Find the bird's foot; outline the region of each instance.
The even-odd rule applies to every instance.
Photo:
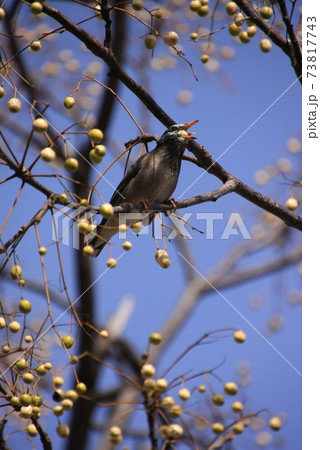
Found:
[[[144,211],[147,212],[148,210],[148,203],[150,203],[146,200],[140,200],[138,203],[142,205],[144,207]]]
[[[170,204],[172,207],[172,208],[174,212],[177,208],[175,201],[172,197],[171,199],[169,199],[166,203]],[[167,211],[164,213],[167,217],[170,214],[170,213],[171,212]]]

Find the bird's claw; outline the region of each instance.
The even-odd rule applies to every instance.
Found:
[[[167,203],[171,205],[173,210],[175,211],[177,208],[177,206],[174,199],[172,198],[170,199],[165,203]],[[170,214],[170,213],[171,212],[167,211],[164,213],[167,217]]]
[[[142,205],[144,207],[144,211],[147,212],[148,210],[148,203],[150,203],[146,200],[140,200],[138,203]]]

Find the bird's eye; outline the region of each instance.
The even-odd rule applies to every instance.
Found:
[[[172,125],[170,129],[171,131],[175,131],[179,129],[179,127],[176,123],[175,125]]]

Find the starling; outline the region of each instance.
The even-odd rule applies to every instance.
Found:
[[[158,204],[164,203],[170,199],[176,187],[178,181],[181,165],[182,156],[189,141],[193,139],[192,134],[186,130],[199,121],[194,121],[184,124],[174,124],[166,130],[159,140],[154,150],[143,155],[136,160],[125,175],[112,196],[110,200],[110,205],[117,206],[125,202],[131,203],[146,202]],[[95,236],[90,242],[94,249],[94,257],[98,256],[102,249],[112,236],[118,233],[119,229],[119,217],[115,215],[107,219],[104,218],[95,230]],[[141,213],[139,218],[136,213],[133,219],[130,219],[130,212],[126,217],[125,223],[129,226],[142,220],[151,214],[146,213]]]

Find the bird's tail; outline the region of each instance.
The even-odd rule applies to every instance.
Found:
[[[93,257],[97,257],[108,242],[118,231],[118,227],[114,227],[110,226],[112,224],[109,224],[107,220],[103,220],[96,228],[94,232],[95,236],[89,241],[89,245],[91,245],[94,249]]]

